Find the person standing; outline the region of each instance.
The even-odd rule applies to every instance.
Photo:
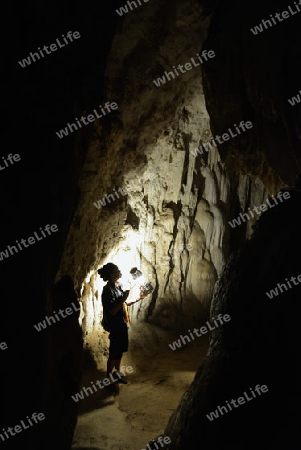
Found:
[[[118,280],[122,275],[117,265],[110,262],[105,265],[98,270],[98,273],[103,280],[108,282],[103,288],[102,295],[103,315],[106,326],[110,333],[109,337],[110,341],[109,352],[109,357],[107,363],[107,378],[113,372],[114,368],[118,374],[118,381],[124,384],[127,384],[127,379],[119,374],[120,366],[123,353],[128,351],[129,340],[128,339],[128,319],[126,313],[127,310],[125,304],[129,294],[129,290],[123,291],[121,286]],[[141,296],[137,301],[141,300],[145,296]]]

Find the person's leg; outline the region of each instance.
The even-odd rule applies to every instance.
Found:
[[[114,378],[113,377],[113,381],[111,381],[110,375],[113,371],[115,364],[115,358],[114,360],[110,354],[107,363],[107,377],[110,381],[110,384],[106,385],[105,387],[111,391],[116,393],[115,384]]]
[[[118,356],[116,352],[116,348],[118,341],[118,337],[116,333],[117,332],[111,332],[109,336],[110,342],[109,351],[109,355],[107,363],[107,376],[108,376],[112,373],[114,368],[116,364],[116,360],[118,359]]]
[[[118,382],[122,383],[123,384],[127,384],[127,380],[125,376],[125,375],[120,373],[120,365],[122,357],[122,353],[121,353],[119,358],[114,362],[116,363],[115,366],[116,372],[113,373],[118,377]]]
[[[128,384],[126,378],[120,374],[120,366],[123,353],[128,350],[128,331],[127,327],[110,334],[110,340],[109,357],[107,369],[107,375],[109,375],[115,367],[116,371],[117,372],[113,372],[118,376],[118,381],[124,384]]]
[[[124,327],[123,330],[121,330],[118,342],[119,344],[120,354],[118,355],[119,357],[117,361],[116,362],[115,368],[116,368],[119,380],[118,381],[124,384],[127,384],[127,380],[124,373],[120,374],[120,366],[123,353],[128,351],[128,327]]]
[[[115,360],[115,368],[119,373],[120,370],[121,358],[117,360]]]
[[[115,366],[116,362],[116,360],[110,359],[108,359],[107,364],[107,378],[111,372],[112,373],[113,370]]]

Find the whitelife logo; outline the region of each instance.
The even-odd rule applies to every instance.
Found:
[[[298,277],[293,277],[293,275],[290,280],[289,282],[288,278],[285,279],[287,284],[282,284],[278,283],[276,287],[269,292],[266,292],[266,294],[271,300],[275,295],[275,297],[279,295],[278,291],[279,288],[280,293],[283,293],[283,288],[284,286],[286,292],[288,289],[293,287],[290,282],[291,281],[295,286],[299,285],[300,282],[301,284],[301,275],[298,275]],[[296,283],[296,278],[297,278],[298,281]],[[287,286],[288,284],[289,288]]]
[[[71,307],[67,307],[65,310],[66,315],[64,317],[64,312],[61,308],[58,312],[58,314],[54,310],[53,315],[56,317],[57,321],[60,321],[60,316],[59,318],[58,315],[59,313],[63,319],[70,315],[75,311],[80,311],[80,307],[76,309],[76,305],[72,302],[73,311]],[[34,325],[35,328],[38,332],[42,330],[42,329],[46,329],[48,323],[49,326],[53,323],[56,323],[55,317],[51,316],[45,316],[45,320],[42,321],[44,322],[40,322],[36,325]],[[46,323],[47,320],[47,324]]]
[[[0,252],[0,261],[2,261],[4,256],[4,258],[8,258],[10,255],[14,255],[13,250],[17,253],[19,252],[19,250],[23,250],[23,248],[27,248],[30,246],[28,245],[32,245],[37,241],[35,240],[39,241],[48,236],[43,232],[46,231],[50,236],[52,232],[57,232],[58,228],[56,224],[51,225],[51,227],[48,223],[48,225],[46,225],[44,230],[40,227],[40,230],[43,237],[41,237],[36,233],[38,232],[34,232],[34,237],[32,236],[28,238],[26,243],[26,239],[21,239],[20,242],[16,239],[16,243],[19,249],[18,251],[17,247],[13,245],[11,246],[7,246],[6,250]]]
[[[91,381],[92,387],[83,387],[81,391],[80,392],[75,394],[75,396],[71,396],[73,400],[73,401],[77,402],[84,399],[86,394],[87,397],[97,391],[96,385],[101,389],[117,382],[120,378],[125,376],[125,372],[129,374],[133,372],[133,370],[134,370],[132,366],[121,366],[120,372],[118,371],[109,374],[109,377],[102,380],[96,380],[95,384]],[[115,374],[119,378],[113,378]],[[92,389],[93,386],[94,392]],[[103,387],[102,385],[103,382]]]
[[[172,79],[175,79],[175,73],[177,77],[178,76],[180,75],[178,71],[178,70],[183,74],[190,70],[194,67],[200,66],[200,64],[195,61],[193,57],[189,60],[193,63],[192,64],[189,62],[184,65],[179,64],[177,67],[173,66],[174,70],[169,72],[165,71],[163,76],[160,78],[155,79],[157,80],[153,80],[153,82],[158,88],[162,84],[166,84],[166,78],[168,82]],[[205,63],[204,62],[204,61],[208,61],[208,58],[214,58],[215,56],[215,52],[211,50],[207,52],[207,50],[203,50],[201,54],[202,55],[196,54],[196,55],[201,64]],[[184,70],[184,66],[185,68],[187,70]],[[169,77],[172,76],[172,78]]]
[[[193,333],[198,337],[200,337],[208,333],[208,331],[212,331],[220,326],[224,324],[224,322],[229,322],[231,319],[230,315],[226,314],[222,315],[223,314],[219,314],[217,317],[212,319],[212,320],[216,326],[217,327],[211,327],[210,323],[208,321],[206,322],[207,328],[206,326],[202,326],[199,330],[199,332],[197,328],[194,328]],[[188,335],[180,335],[180,339],[178,341],[174,341],[171,345],[170,343],[169,346],[174,352],[177,348],[181,348],[182,344],[184,345],[189,342],[191,341]],[[191,339],[196,339],[189,328],[188,332],[190,335]],[[185,343],[185,339],[189,341]],[[219,323],[217,321],[218,319]]]
[[[228,129],[227,132],[222,134],[221,136],[217,135],[213,138],[211,138],[211,141],[207,143],[202,143],[202,145],[194,150],[190,150],[190,153],[195,157],[198,155],[202,155],[204,152],[202,148],[202,146],[205,150],[207,152],[213,148],[218,146],[217,145],[215,141],[215,140],[220,144],[222,144],[232,138],[236,137],[249,129],[253,128],[253,126],[252,122],[248,121],[247,122],[241,121],[239,125],[235,124],[234,123],[235,130],[236,130],[238,134],[235,134],[231,128]]]
[[[143,182],[137,175],[135,176],[137,180],[131,181],[127,186],[116,188],[113,189],[114,193],[108,194],[107,193],[103,199],[93,203],[97,209],[100,209],[102,205],[103,207],[107,205],[118,198],[119,200],[120,196],[117,194],[117,190],[124,196],[128,195],[130,193],[128,192],[139,190]],[[148,175],[148,180],[150,181],[154,180],[157,176],[157,175],[152,173]],[[138,183],[134,182],[138,180]]]
[[[165,444],[167,444],[171,443],[171,441],[170,437],[166,436],[165,437],[161,436],[160,436],[154,440],[152,440],[152,446],[151,448],[149,444],[147,444],[146,449],[141,449],[144,450],[159,450],[159,449],[164,447]],[[157,444],[160,444],[161,446],[160,448]]]
[[[142,5],[141,0],[137,0],[135,1],[127,1],[128,7],[129,5],[130,10],[131,10],[135,9],[132,7],[133,4],[136,10],[140,4],[140,6]],[[119,16],[123,16],[123,14],[127,14],[129,11],[129,10],[126,4],[122,7],[118,9],[120,10],[115,10],[118,14]],[[143,3],[147,3],[150,0],[142,0],[145,2]],[[139,3],[139,5],[136,4]]]
[[[226,406],[218,406],[216,410],[208,415],[207,413],[206,417],[211,421],[219,417],[219,412],[222,416],[225,413],[223,412],[227,413],[232,410],[232,408],[228,401],[226,401]],[[252,392],[252,397],[248,396],[247,392],[243,393],[244,397],[240,397],[236,400],[231,399],[230,403],[236,408],[246,403],[245,400],[250,401],[257,397],[256,396],[255,392],[250,388],[251,394]],[[260,397],[261,393],[265,393],[268,391],[268,387],[265,385],[260,386],[258,383],[254,389]],[[237,406],[236,402],[237,400],[238,404]]]
[[[0,349],[2,350],[6,350],[8,347],[6,343],[7,342],[1,342],[0,345]]]
[[[41,50],[39,46],[38,48],[40,55],[37,53],[34,53],[30,52],[29,56],[21,61],[18,61],[22,68],[25,68],[27,64],[29,66],[31,63],[31,58],[34,63],[36,60],[35,58],[41,59],[40,54],[44,59],[45,56],[42,50]],[[73,37],[74,39],[78,39],[81,37],[78,31],[73,32],[73,34],[70,30],[67,34],[67,38],[72,42],[73,42]],[[48,46],[44,45],[43,49],[46,54],[50,54],[58,49],[57,45],[52,43],[49,47],[51,51],[48,51]],[[56,41],[59,47],[60,48],[64,47],[69,44],[68,40],[66,39],[64,35],[62,35],[65,44],[61,44],[61,43],[58,38]]]
[[[281,13],[276,13],[273,17],[270,13],[270,16],[271,20],[263,20],[261,21],[262,25],[255,26],[254,29],[250,29],[253,34],[256,35],[263,32],[266,29],[270,28],[286,19],[287,19],[297,14],[301,11],[300,7],[301,5],[301,0],[299,0],[299,3],[295,2],[294,1],[295,7],[295,11],[291,6],[287,6],[289,11],[284,11]],[[278,22],[276,20],[277,18]]]
[[[77,121],[78,127],[77,127],[75,123],[68,123],[66,128],[59,131],[60,132],[55,132],[60,139],[64,137],[69,135],[69,131],[70,129],[70,133],[74,131],[77,131],[79,126],[81,129],[82,125],[80,123],[81,120],[84,125],[90,125],[88,124],[96,120],[96,118],[100,118],[104,117],[102,115],[98,115],[96,110],[94,108],[93,112],[94,112],[96,117],[95,118],[93,114],[90,114],[86,117],[81,116],[80,120],[80,122],[76,116],[75,120]],[[104,106],[104,108],[100,105],[99,106],[103,115],[107,115],[104,109],[105,107],[110,114],[111,110],[116,110],[118,107],[117,103],[113,102],[112,103],[106,102]],[[88,122],[85,122],[87,118]],[[73,126],[76,129],[72,129]]]
[[[11,153],[5,158],[6,157],[2,157],[3,162],[4,164],[4,168],[0,163],[0,171],[4,170],[8,167],[14,164],[14,162],[17,162],[21,160],[21,158],[19,154],[16,154],[12,155]]]
[[[292,99],[288,99],[288,102],[292,105],[290,106],[295,106],[295,105],[300,103],[301,101],[301,90],[300,90],[298,95],[296,97],[292,97]]]
[[[106,194],[104,198],[103,199],[93,203],[96,207],[98,209],[102,208],[100,207],[103,206],[103,207],[105,206],[112,201],[115,201],[117,197],[119,200],[120,196],[117,193],[116,189],[114,189],[114,194]],[[126,192],[125,188],[119,187],[118,190],[123,196],[126,196],[127,194],[127,190]],[[111,197],[111,201],[110,199]]]
[[[0,437],[3,443],[5,441],[4,434],[7,439],[11,436],[15,436],[17,432],[18,433],[19,433],[24,430],[30,428],[22,419],[21,421],[21,425],[17,425],[12,428],[13,427],[8,427],[6,431],[3,427],[3,434],[0,434]],[[31,418],[37,425],[38,421],[41,421],[45,419],[45,415],[42,413],[33,413],[30,419],[27,415],[27,421],[30,426],[34,426],[34,423],[32,423]],[[10,436],[7,434],[10,433]]]
[[[274,208],[278,203],[277,198],[281,203],[283,202],[282,195],[285,200],[290,198],[291,197],[289,192],[285,192],[279,191],[275,198],[273,196],[271,200],[275,203],[271,204],[269,199],[266,200],[267,205],[263,204],[258,207],[254,206],[253,211],[254,211],[259,215],[263,212],[267,210],[269,206],[269,208]],[[241,219],[242,219],[244,223],[246,220],[251,220],[249,219],[254,218],[254,214],[250,208],[248,208],[248,209],[250,216],[246,213],[240,213],[240,214],[237,218],[232,220],[228,222],[233,229],[237,226],[242,224]]]

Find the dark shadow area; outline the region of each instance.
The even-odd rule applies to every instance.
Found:
[[[74,446],[73,449],[76,450],[106,450],[99,447],[78,447]]]
[[[301,421],[300,410],[297,406],[297,399],[300,399],[300,339],[299,335],[301,311],[300,299],[301,283],[284,288],[271,298],[266,293],[293,277],[300,275],[300,264],[301,242],[300,238],[301,220],[299,213],[301,201],[301,191],[296,189],[287,189],[291,197],[276,207],[265,212],[259,221],[253,237],[245,244],[241,250],[231,255],[215,287],[211,311],[211,315],[230,314],[231,320],[227,325],[212,332],[208,356],[198,371],[194,382],[181,402],[178,409],[171,418],[165,433],[172,438],[173,444],[167,448],[175,450],[184,448],[182,442],[195,449],[195,439],[212,448],[253,449],[256,445],[292,449],[300,448],[301,443],[299,430]],[[249,392],[258,384],[268,386],[268,392],[238,408],[219,415],[211,421],[205,416],[228,402],[242,396],[244,392]]]
[[[106,373],[102,371],[94,370],[88,370],[86,369],[83,377],[82,382],[80,389],[84,396],[84,400],[79,400],[78,404],[78,415],[84,414],[100,408],[104,408],[107,406],[114,404],[114,398],[111,398],[119,394],[119,387],[118,383],[113,383],[114,390],[110,390],[109,387],[105,386],[101,383],[102,388],[95,383],[98,381],[102,382],[102,380],[106,378]],[[87,390],[88,386],[91,389]],[[92,388],[94,384],[95,388]]]
[[[2,442],[4,448],[22,448],[30,450],[70,450],[78,415],[113,404],[111,392],[99,391],[77,404],[70,397],[97,379],[103,378],[90,353],[83,350],[83,338],[77,312],[38,331],[34,325],[72,304],[79,309],[80,280],[65,278],[53,285],[72,226],[82,226],[73,218],[84,188],[81,182],[88,149],[91,142],[93,125],[88,125],[79,132],[60,138],[55,133],[101,103],[110,100],[104,86],[107,63],[114,37],[123,24],[115,9],[125,4],[125,0],[107,2],[74,0],[63,0],[58,4],[42,0],[12,6],[12,15],[4,19],[8,32],[5,44],[9,49],[13,70],[9,72],[10,83],[3,88],[9,94],[8,127],[9,144],[3,147],[0,158],[5,157],[11,152],[21,156],[20,162],[0,172],[0,199],[1,221],[0,252],[37,232],[48,224],[57,226],[58,231],[25,248],[9,252],[1,261],[1,342],[7,342],[8,349],[0,352],[1,420],[0,429],[14,427],[34,412],[46,414],[46,420]],[[265,293],[286,279],[300,274],[300,192],[294,192],[290,201],[264,214],[253,240],[242,248],[244,239],[242,228],[230,233],[229,251],[235,249],[216,287],[211,314],[229,313],[233,319],[225,329],[212,335],[210,353],[168,424],[167,433],[172,439],[171,450],[208,448],[213,450],[225,448],[249,450],[262,447],[295,450],[301,448],[300,437],[300,284],[269,300]],[[218,134],[242,119],[254,121],[254,127],[248,136],[219,145],[221,157],[232,177],[249,174],[261,179],[271,190],[283,183],[291,184],[300,169],[300,105],[290,106],[287,100],[300,90],[300,12],[254,37],[249,30],[273,12],[288,9],[287,0],[249,2],[222,0],[200,0],[206,7],[204,14],[213,14],[205,47],[214,49],[219,56],[203,66],[204,92],[213,135]],[[269,394],[210,423],[204,416],[231,397],[235,398],[258,382],[269,386]],[[79,31],[81,38],[23,68],[18,62],[44,45],[49,45],[69,31]],[[146,36],[140,47],[150,49],[145,43],[148,39],[157,53],[165,36],[164,21],[173,21],[175,1],[162,3],[162,29],[154,24],[152,36]],[[107,141],[122,130],[119,114],[105,119],[99,138],[103,150]],[[127,221],[137,228],[140,219],[131,209]],[[238,196],[232,196],[231,213],[235,216],[239,210]],[[92,262],[80,259],[74,262],[88,272]],[[123,79],[120,86],[121,97],[129,99],[129,115],[131,110],[129,91],[123,90]],[[188,370],[196,369],[188,356],[183,365]],[[192,342],[178,352],[182,355],[193,346]],[[155,309],[155,290],[149,313]],[[150,357],[156,357],[157,348],[150,349]],[[119,62],[125,67],[135,58]],[[202,193],[204,187],[202,179],[197,186]],[[76,449],[104,450],[90,446]],[[130,141],[131,151],[135,151],[135,142]],[[125,114],[125,122],[130,123],[131,118]],[[174,98],[167,98],[168,102],[176,102]]]
[[[2,291],[4,302],[2,310],[2,338],[8,345],[7,353],[0,356],[5,365],[1,372],[1,384],[4,388],[3,415],[0,428],[13,426],[35,411],[46,413],[48,420],[11,438],[5,444],[6,446],[65,450],[69,448],[76,421],[74,406],[65,397],[70,379],[71,375],[72,357],[66,349],[69,331],[60,329],[60,324],[54,324],[38,333],[33,326],[42,320],[53,309],[51,292],[69,229],[80,194],[78,185],[86,155],[90,130],[88,125],[79,141],[74,132],[61,140],[55,133],[87,108],[93,108],[106,98],[103,88],[104,71],[112,39],[120,20],[114,9],[121,5],[122,1],[86,4],[80,0],[73,1],[65,0],[56,5],[45,0],[38,3],[19,4],[6,18],[6,28],[14,31],[10,47],[10,61],[12,65],[7,88],[10,93],[7,133],[13,144],[1,152],[1,157],[10,154],[19,154],[21,158],[19,162],[1,172],[0,183],[1,191],[7,193],[0,198],[0,205],[3,212],[0,251],[22,239],[26,239],[47,224],[57,224],[57,232],[1,261],[1,273],[4,284]],[[49,46],[69,31],[80,33],[81,38],[22,68],[18,62],[45,45]],[[16,106],[18,104],[18,132],[15,126]]]

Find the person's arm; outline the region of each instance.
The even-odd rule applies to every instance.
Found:
[[[128,306],[129,306],[137,302],[142,300],[142,299],[146,297],[146,294],[143,293],[143,287],[141,287],[140,290],[140,294],[139,298],[134,301],[130,302],[126,302]]]
[[[129,294],[129,290],[123,292],[123,296],[121,298],[112,309],[109,310],[109,314],[112,315],[116,315],[118,311],[122,308],[123,304],[127,298]]]

